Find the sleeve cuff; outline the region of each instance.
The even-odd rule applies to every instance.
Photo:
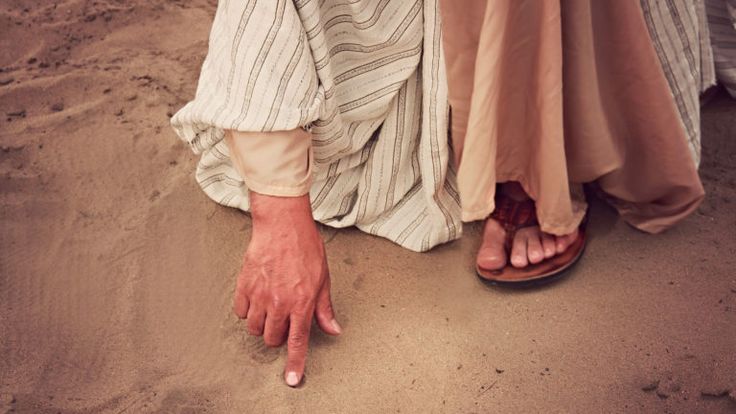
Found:
[[[230,154],[231,160],[249,189],[260,194],[285,197],[296,197],[308,194],[312,183],[312,160],[311,135],[305,130],[299,129],[290,131],[280,131],[264,133],[256,132],[244,132],[229,130],[225,132],[225,138]]]

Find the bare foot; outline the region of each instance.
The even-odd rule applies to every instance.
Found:
[[[542,232],[539,226],[535,226],[522,228],[517,231],[513,240],[510,258],[508,258],[504,245],[506,233],[501,224],[489,217],[484,225],[483,238],[476,260],[478,266],[483,269],[490,270],[500,270],[510,261],[511,265],[517,268],[523,268],[532,264],[536,264],[563,253],[577,240],[580,232],[576,229],[573,233],[563,236],[556,236]],[[507,195],[519,201],[529,198],[518,183],[506,183],[498,187],[498,191],[503,191]]]

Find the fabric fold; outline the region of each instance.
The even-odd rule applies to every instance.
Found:
[[[494,209],[493,200],[498,182],[518,181],[535,201],[542,231],[558,235],[569,234],[580,224],[586,209],[580,188],[583,183],[594,183],[604,192],[626,221],[644,231],[659,232],[680,220],[696,208],[704,194],[696,169],[697,153],[687,147],[691,143],[665,74],[668,69],[663,65],[649,36],[649,28],[639,1],[608,2],[593,0],[540,1],[528,0],[468,1],[462,10],[447,0],[442,5],[447,28],[445,33],[453,120],[453,145],[461,153],[458,177],[465,221],[485,219]],[[695,87],[692,79],[677,85]]]
[[[459,199],[449,163],[447,90],[437,0],[396,2],[385,0],[306,0],[297,2],[286,0],[240,2],[227,0],[219,2],[195,99],[173,116],[172,125],[179,136],[202,154],[195,177],[207,195],[219,203],[248,211],[249,205],[243,178],[234,167],[230,151],[223,138],[225,129],[242,132],[287,131],[311,125],[312,183],[310,194],[315,220],[334,227],[356,226],[363,231],[389,239],[411,250],[422,251],[461,236]]]

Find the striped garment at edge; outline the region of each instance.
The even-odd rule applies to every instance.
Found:
[[[438,0],[220,0],[217,9],[195,99],[173,116],[172,124],[179,136],[202,155],[195,177],[208,196],[220,204],[248,210],[247,189],[230,161],[222,129],[249,131],[289,130],[312,124],[315,182],[310,193],[315,219],[333,227],[357,226],[363,231],[387,238],[413,251],[425,251],[438,244],[458,238],[461,233],[460,210],[453,172],[449,171],[447,84],[442,54]]]
[[[713,56],[709,36],[704,0],[641,0],[641,4],[651,37],[678,108],[682,122],[689,139],[689,145],[696,165],[700,164],[701,146],[700,113],[700,94],[715,83],[715,71],[713,65]]]
[[[425,251],[438,244],[458,238],[461,233],[459,200],[452,169],[448,169],[449,151],[447,140],[447,95],[444,62],[442,57],[438,0],[412,1],[368,0],[220,0],[209,40],[209,51],[202,68],[196,96],[171,119],[174,129],[201,157],[195,177],[207,195],[220,204],[248,210],[247,189],[230,161],[222,130],[261,131],[288,130],[312,124],[315,180],[310,195],[316,220],[334,227],[356,226],[364,231],[387,238],[414,251]],[[702,40],[707,28],[702,0],[641,0],[649,31],[677,103],[696,163],[700,153],[698,93],[714,82],[710,43]]]
[[[706,0],[706,8],[710,27],[710,31],[716,69],[718,78],[727,89],[732,96],[736,98],[736,0]]]

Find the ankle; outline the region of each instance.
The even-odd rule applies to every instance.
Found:
[[[501,183],[499,185],[499,189],[502,193],[516,201],[524,201],[530,198],[519,182],[513,181]]]

